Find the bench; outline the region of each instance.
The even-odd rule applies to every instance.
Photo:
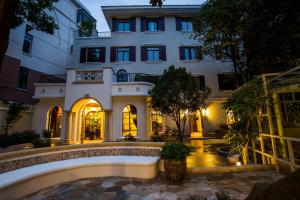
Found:
[[[0,189],[1,199],[9,200],[12,199],[18,199],[43,189],[66,182],[81,179],[97,177],[103,177],[114,176],[136,178],[146,179],[155,178],[158,172],[158,167],[159,157],[143,156],[127,156],[106,156],[90,157],[66,160],[58,161],[36,165],[19,169],[1,174],[0,175]]]

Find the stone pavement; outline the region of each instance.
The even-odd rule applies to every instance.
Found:
[[[163,174],[152,180],[144,180],[118,177],[96,178],[80,180],[66,183],[43,190],[25,198],[25,200],[205,200],[217,200],[215,193],[221,191],[223,191],[235,199],[244,199],[250,192],[253,185],[258,182],[272,182],[284,176],[273,171],[266,171],[264,172],[253,172],[229,174],[192,175],[189,175],[183,183],[176,185],[168,183],[165,179],[165,175]]]

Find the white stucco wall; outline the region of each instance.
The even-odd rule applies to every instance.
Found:
[[[137,16],[136,23],[136,32],[112,32],[112,38],[88,38],[77,39],[74,44],[74,49],[72,63],[72,67],[83,69],[93,69],[108,66],[113,68],[115,72],[119,69],[126,69],[128,73],[144,73],[158,75],[163,73],[163,70],[172,65],[179,67],[184,67],[193,74],[198,75],[204,75],[205,79],[206,85],[213,89],[211,97],[215,97],[224,96],[223,92],[218,90],[218,80],[217,73],[233,72],[232,63],[227,61],[216,61],[206,56],[204,59],[198,62],[189,62],[180,60],[179,55],[179,46],[196,46],[199,42],[190,38],[191,33],[176,31],[176,22],[175,17],[165,17],[165,29],[166,31],[155,33],[140,32],[140,18]],[[146,45],[166,45],[167,61],[153,63],[145,62],[141,62],[141,46]],[[128,62],[118,63],[116,62],[110,63],[110,46],[136,46],[136,62]],[[80,47],[106,47],[106,56],[105,63],[79,63],[80,53]]]
[[[59,27],[53,35],[34,30],[30,31],[33,36],[32,50],[31,55],[27,55],[22,52],[23,42],[25,34],[26,25],[25,23],[20,26],[16,28],[11,30],[9,45],[8,49],[6,53],[7,55],[21,60],[21,66],[22,66],[38,71],[49,74],[56,74],[65,73],[65,68],[70,67],[71,61],[71,47],[74,41],[74,31],[77,30],[77,25],[76,20],[78,7],[70,0],[64,0],[54,4],[55,8],[50,14],[55,18],[55,22]]]
[[[111,139],[114,140],[122,136],[122,112],[125,106],[129,104],[133,105],[136,107],[137,111],[137,136],[141,138],[142,139],[147,139],[149,130],[148,126],[147,121],[148,116],[147,111],[146,97],[143,97],[133,96],[131,97],[113,97],[113,101],[112,122],[112,130]]]
[[[96,99],[101,105],[104,110],[108,110],[112,109],[111,96],[111,92],[112,82],[113,78],[111,69],[109,68],[108,68],[103,70],[103,83],[86,83],[82,84],[78,83],[75,83],[75,77],[76,71],[74,70],[68,70],[67,75],[67,81],[66,86],[65,99],[64,110],[71,110],[74,103],[78,101],[78,100],[88,96],[88,97]]]
[[[64,98],[44,98],[46,99],[41,99],[39,103],[35,105],[34,109],[34,113],[32,119],[32,126],[35,131],[40,134],[47,128],[47,120],[48,116],[47,115],[49,110],[54,107],[57,106],[61,106],[59,107],[63,108],[64,102]],[[66,124],[62,122],[61,138],[64,138],[65,129]],[[65,114],[63,111],[63,118],[65,118]]]

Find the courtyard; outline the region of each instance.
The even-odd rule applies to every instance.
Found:
[[[26,197],[24,200],[64,200],[69,199],[76,200],[80,200],[84,199],[89,200],[94,200],[98,199],[105,200],[162,200],[216,200],[216,192],[220,192],[222,191],[233,199],[239,200],[247,197],[255,183],[271,183],[283,177],[285,175],[271,171],[265,171],[263,172],[253,172],[221,174],[201,175],[190,175],[180,184],[170,184],[165,178],[165,174],[161,173],[157,178],[150,180],[136,179],[116,177],[85,179],[66,183],[49,188],[48,188]]]

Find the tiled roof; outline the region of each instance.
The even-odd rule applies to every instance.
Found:
[[[101,0],[100,4],[101,4],[102,7],[151,7],[150,3],[149,5],[150,0],[113,0],[115,1],[109,0]],[[199,6],[206,0],[167,0],[163,2],[163,7],[170,6]]]
[[[104,8],[107,7],[153,7],[150,5],[106,5],[104,6],[100,6]],[[162,8],[166,7],[181,6],[201,6],[201,4],[175,4],[173,5],[169,4],[167,5],[163,5]]]

